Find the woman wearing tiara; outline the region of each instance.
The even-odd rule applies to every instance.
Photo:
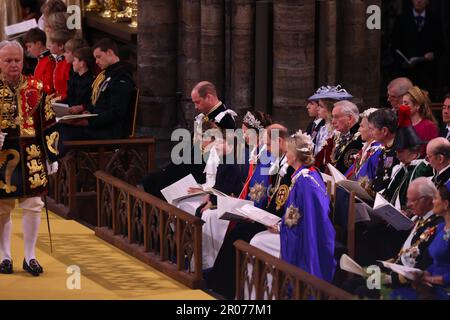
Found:
[[[244,185],[240,170],[237,165],[227,163],[219,165],[216,171],[216,178],[214,188],[234,197],[240,196],[240,198],[254,201],[255,206],[262,207],[267,201],[267,188],[270,184],[268,172],[270,165],[270,159],[264,158],[270,155],[267,151],[263,137],[265,127],[271,124],[271,120],[269,115],[259,112],[247,112],[242,125],[246,142],[251,148],[248,168],[246,174],[247,178]],[[205,201],[196,211],[196,215],[202,218],[206,222],[203,226],[203,269],[208,269],[213,266],[223,242],[227,229],[230,229],[235,225],[226,220],[223,220],[218,217],[216,208],[217,204],[215,197],[208,197]],[[232,144],[233,138],[228,137],[223,142],[223,149],[222,154],[234,152]],[[222,159],[225,161],[230,157]]]
[[[270,115],[258,111],[250,112],[250,111],[244,116],[242,127],[246,143],[250,149],[247,170],[245,174],[246,178],[244,182],[244,186],[238,198],[254,201],[254,205],[257,207],[263,207],[267,201],[267,188],[270,184],[268,171],[272,160],[270,154],[267,149],[266,143],[265,128],[272,124],[272,120]]]

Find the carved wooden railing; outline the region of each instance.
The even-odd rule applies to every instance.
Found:
[[[94,171],[103,170],[123,180],[135,185],[139,180],[149,172],[155,169],[155,140],[151,138],[132,138],[128,139],[83,141],[65,141],[65,147],[69,150],[59,162],[59,170],[50,180],[48,200],[49,208],[56,213],[66,218],[71,218],[83,220],[91,225],[95,225],[97,220],[96,213],[96,181]]]
[[[97,179],[97,198],[98,226],[95,230],[96,235],[191,288],[201,288],[205,285],[202,276],[202,220],[183,211],[125,182],[102,171],[97,171],[95,175]]]
[[[236,295],[237,299],[251,299],[284,300],[288,299],[295,300],[346,300],[355,299],[355,297],[343,290],[296,267],[269,254],[251,245],[244,241],[240,240],[234,243],[236,250]]]

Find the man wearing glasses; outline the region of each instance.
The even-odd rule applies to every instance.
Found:
[[[413,227],[405,239],[401,248],[393,248],[399,249],[397,254],[388,261],[398,264],[413,268],[426,269],[432,264],[432,259],[427,249],[433,240],[436,234],[436,225],[442,222],[442,218],[433,213],[433,198],[437,190],[431,181],[425,177],[419,177],[411,182],[408,188],[407,193],[408,212],[412,215],[412,219],[415,223]],[[366,297],[376,299],[380,297],[380,290],[368,290],[365,278],[354,278],[344,283],[344,289],[361,297]],[[394,272],[389,271],[382,280],[383,284],[390,288],[408,287],[412,284],[407,279]],[[372,239],[372,245],[376,246],[383,244],[386,246],[392,246],[392,242],[386,241],[385,234],[379,234]],[[373,247],[366,247],[373,260],[378,259],[377,252],[373,252]]]
[[[442,137],[438,137],[430,141],[427,146],[426,151],[426,159],[434,170],[436,171],[433,181],[438,188],[447,182],[450,178],[450,143],[447,139]]]
[[[343,100],[335,103],[332,112],[332,124],[338,134],[335,138],[335,147],[331,155],[331,164],[337,168],[343,175],[351,167],[354,161],[354,156],[362,149],[362,140],[358,131],[359,127],[359,111],[357,106],[353,103],[347,100]]]
[[[442,108],[442,117],[445,127],[443,127],[440,133],[440,136],[445,138],[450,141],[450,91],[445,97],[445,99]]]

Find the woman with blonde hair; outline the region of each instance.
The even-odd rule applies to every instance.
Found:
[[[330,200],[327,194],[326,187],[319,171],[313,167],[314,161],[312,141],[309,136],[299,131],[288,140],[286,157],[289,164],[295,169],[286,206],[286,210],[280,225],[280,243],[281,259],[302,269],[310,274],[329,282],[333,280],[336,263],[334,256],[334,246],[335,230],[329,218],[329,208]]]
[[[436,119],[433,115],[431,109],[431,101],[429,100],[428,93],[416,86],[413,86],[403,97],[403,105],[409,106],[411,110],[411,119],[413,127],[417,133],[419,137],[425,144],[421,150],[421,156],[424,157],[425,155],[426,143],[434,138],[438,137],[439,133]]]

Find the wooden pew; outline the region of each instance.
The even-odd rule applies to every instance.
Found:
[[[149,194],[144,191],[102,171],[97,171],[95,175],[97,180],[97,201],[98,221],[95,231],[97,236],[189,287],[195,289],[204,287],[202,272],[202,220],[179,209]]]
[[[79,219],[95,227],[97,220],[95,209],[96,193],[96,184],[94,172],[98,170],[103,170],[123,180],[135,185],[140,178],[156,168],[155,159],[155,138],[130,138],[128,139],[84,141],[69,141],[65,144],[73,147],[59,162],[59,170],[55,175],[50,177],[49,193],[47,197],[49,209],[61,216],[68,219]]]
[[[59,160],[59,170],[54,176],[50,177],[48,200],[48,208],[64,218],[80,220],[95,227],[97,220],[95,208],[96,194],[96,181],[93,173],[98,170],[103,170],[131,184],[137,184],[139,179],[151,171],[156,170],[155,155],[155,138],[135,136],[139,91],[136,87],[133,94],[133,102],[128,121],[128,138],[107,140],[87,140],[65,141],[64,146],[68,150],[65,156]]]
[[[238,300],[244,299],[244,294],[245,288],[256,291],[245,298],[249,299],[286,300],[284,299],[297,300],[351,300],[357,298],[343,290],[298,268],[255,247],[242,240],[238,240],[234,244],[236,248],[236,296]],[[267,283],[268,275],[272,279],[270,285]],[[249,264],[251,267],[252,273],[248,275]]]

